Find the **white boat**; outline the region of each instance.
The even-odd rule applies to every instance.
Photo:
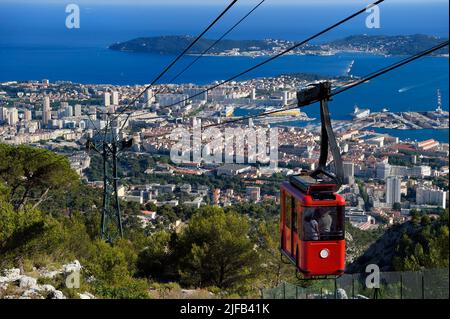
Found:
[[[232,106],[228,106],[223,110],[221,112],[221,116],[228,117],[232,117],[234,113],[235,108]]]
[[[356,119],[361,119],[365,118],[369,116],[371,111],[369,110],[371,109],[360,109],[357,105],[356,107],[355,105],[354,110],[352,114],[352,117]]]
[[[347,69],[347,75],[350,75],[350,73],[352,70],[353,66],[355,62],[355,60],[352,60]]]

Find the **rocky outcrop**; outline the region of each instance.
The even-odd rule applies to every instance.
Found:
[[[345,290],[341,288],[338,288],[336,292],[336,299],[348,299],[348,298],[347,294]]]
[[[87,292],[83,293],[79,293],[79,295],[80,299],[95,299],[95,296]]]
[[[60,275],[66,275],[77,271],[81,271],[82,267],[79,261],[77,260],[64,265],[58,270],[51,270],[44,269],[40,270],[34,269],[33,273],[34,277],[31,275],[22,275],[19,268],[0,270],[0,299],[65,299],[67,298],[62,291],[58,290],[53,286],[48,284],[38,284],[38,278],[55,278]],[[78,293],[80,299],[95,299],[95,296],[87,292]],[[38,274],[36,279],[36,273]]]
[[[77,271],[77,272],[81,271],[82,267],[79,261],[77,260],[76,260],[72,262],[63,266],[63,272],[66,273],[71,273]]]

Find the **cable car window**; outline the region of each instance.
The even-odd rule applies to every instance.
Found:
[[[344,239],[344,214],[343,207],[338,206],[336,207],[305,207],[303,214],[303,241],[340,240]]]
[[[292,202],[292,198],[290,195],[286,194],[285,197],[285,224],[287,228],[291,228],[291,220]]]
[[[293,201],[292,214],[292,230],[295,232],[297,232],[297,226],[298,220],[297,215],[298,201],[294,199]]]

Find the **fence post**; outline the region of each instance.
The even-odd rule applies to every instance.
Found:
[[[323,299],[323,287],[321,287],[320,290],[320,299]]]
[[[300,299],[297,297],[299,297],[298,292],[298,286],[295,286],[295,295],[296,299]]]
[[[283,299],[286,299],[286,282],[283,282]]]
[[[264,292],[263,288],[260,288],[261,298],[262,299],[264,299]]]
[[[355,299],[355,285],[354,280],[354,276],[353,274],[351,275],[352,281],[352,299]]]
[[[400,298],[402,301],[403,297],[403,276],[401,272],[400,274]]]
[[[336,301],[337,297],[337,279],[335,276],[334,285],[334,298]]]
[[[422,272],[422,299],[425,299],[425,290],[424,286],[425,282],[424,277],[424,273],[422,270],[421,274]]]

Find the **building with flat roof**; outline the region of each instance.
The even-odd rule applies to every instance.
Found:
[[[251,166],[240,165],[236,164],[227,164],[217,168],[216,172],[218,176],[234,176],[247,172],[251,170]]]
[[[396,203],[400,203],[401,201],[401,179],[395,176],[391,176],[386,179],[386,204],[390,205],[394,205]]]
[[[422,187],[418,187],[416,191],[416,204],[421,205],[425,204],[426,205],[435,205],[440,207],[444,209],[446,208],[446,192],[440,189],[435,189]]]

